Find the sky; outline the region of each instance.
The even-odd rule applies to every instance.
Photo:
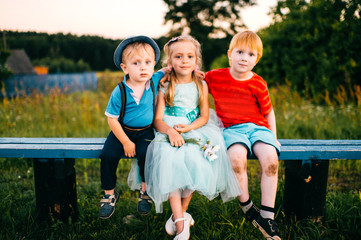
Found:
[[[78,36],[85,35],[100,36],[105,38],[120,39],[134,35],[145,35],[156,38],[164,35],[169,31],[169,26],[164,25],[164,17],[167,10],[166,4],[161,0],[58,0],[0,0],[0,30],[46,32],[50,34],[56,33],[73,34]],[[268,14],[271,7],[276,5],[277,0],[257,0],[258,6],[248,7],[241,11],[241,16],[248,29],[255,31],[270,24],[272,20]]]

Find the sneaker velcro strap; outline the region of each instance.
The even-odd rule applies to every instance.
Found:
[[[116,202],[116,196],[115,195],[111,195],[111,196],[108,197],[110,198],[102,198],[100,202],[101,203],[107,203],[111,204]]]
[[[154,202],[150,199],[144,199],[140,198],[139,197],[138,202],[145,201],[146,201],[150,204],[151,204]]]
[[[142,194],[141,194],[140,198],[146,200],[151,200],[151,199],[148,195]]]
[[[101,199],[100,203],[112,203],[112,200],[114,200],[110,198],[108,199],[103,199],[105,198]]]

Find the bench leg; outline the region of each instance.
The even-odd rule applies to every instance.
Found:
[[[322,220],[326,213],[326,200],[327,184],[329,164],[329,160],[317,161],[312,161],[310,172],[311,180],[307,183],[304,178],[305,174],[301,171],[302,161],[290,160],[285,161],[285,180],[284,203],[285,216],[289,218],[293,215],[295,215],[297,219],[312,218],[316,221]]]
[[[50,221],[52,218],[61,220],[65,222],[69,221],[69,217],[71,217],[72,221],[76,221],[78,217],[76,185],[76,177],[74,165],[76,161],[73,159],[34,159],[34,170],[35,190],[37,211],[39,220],[45,220]]]

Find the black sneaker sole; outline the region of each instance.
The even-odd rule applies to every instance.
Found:
[[[141,216],[145,216],[149,214],[149,212],[145,213],[140,213],[138,210],[138,212]]]
[[[253,220],[252,223],[258,230],[260,230],[264,237],[269,240],[280,240],[282,239],[278,236],[273,236],[273,237],[268,234],[256,221],[257,220]]]
[[[113,211],[109,214],[111,215],[105,216],[100,216],[100,219],[104,219],[102,220],[110,218],[114,213],[115,211],[115,205],[113,209]]]

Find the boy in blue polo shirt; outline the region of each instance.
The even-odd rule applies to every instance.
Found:
[[[151,38],[144,36],[134,36],[126,39],[119,44],[114,53],[114,62],[117,67],[124,71],[125,75],[124,79],[112,92],[105,114],[108,118],[108,123],[110,127],[111,131],[106,140],[100,156],[101,162],[101,186],[105,193],[104,197],[101,199],[100,214],[100,219],[107,219],[114,213],[115,207],[119,194],[115,191],[116,179],[116,170],[120,159],[125,157],[130,158],[136,157],[138,161],[139,173],[141,180],[141,185],[140,194],[138,202],[138,212],[143,215],[148,214],[152,206],[152,201],[146,192],[146,188],[144,174],[145,157],[147,148],[154,136],[152,124],[154,115],[154,102],[160,80],[164,75],[164,71],[159,71],[154,74],[154,67],[160,59],[160,51],[158,46]]]

